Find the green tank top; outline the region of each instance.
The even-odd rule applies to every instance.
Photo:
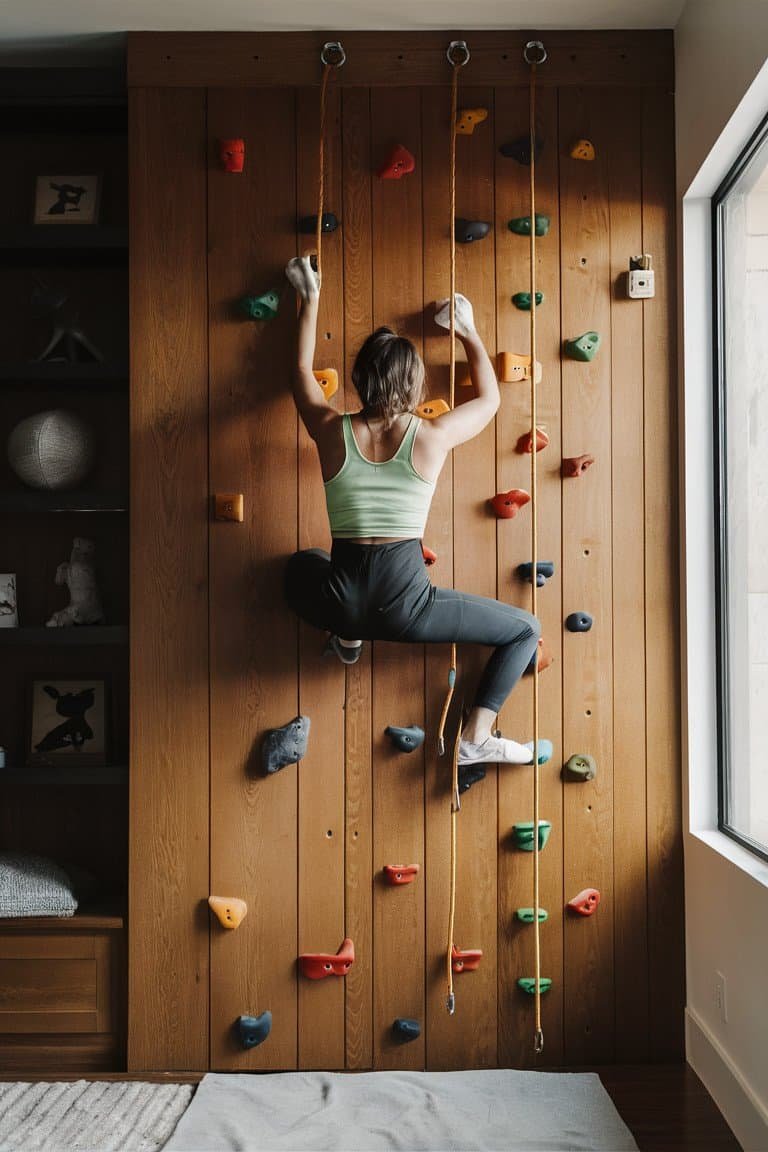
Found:
[[[412,449],[420,421],[413,415],[396,454],[387,461],[373,462],[363,456],[356,442],[349,413],[342,416],[345,451],[345,460],[340,470],[324,486],[332,537],[343,539],[373,537],[422,537],[436,483],[427,481],[415,471],[412,461]]]

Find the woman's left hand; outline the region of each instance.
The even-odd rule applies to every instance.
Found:
[[[288,263],[285,270],[286,277],[304,301],[315,301],[319,299],[320,291],[320,281],[317,272],[312,268],[310,256],[293,257]]]

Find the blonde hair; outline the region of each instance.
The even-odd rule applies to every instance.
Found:
[[[425,375],[424,364],[415,346],[409,339],[397,335],[389,327],[380,327],[366,339],[357,354],[352,371],[352,381],[363,405],[363,409],[374,413],[383,419],[386,427],[390,427],[398,415],[412,411],[422,400]]]

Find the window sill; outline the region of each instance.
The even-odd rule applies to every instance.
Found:
[[[750,852],[740,844],[717,829],[698,829],[689,831],[690,836],[705,844],[715,852],[726,859],[741,871],[748,875],[762,886],[768,889],[768,863]]]

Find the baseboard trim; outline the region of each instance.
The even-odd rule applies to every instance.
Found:
[[[694,1011],[687,1007],[685,1013],[686,1053],[687,1060],[711,1095],[745,1152],[764,1152],[768,1147],[768,1111],[720,1043]]]

